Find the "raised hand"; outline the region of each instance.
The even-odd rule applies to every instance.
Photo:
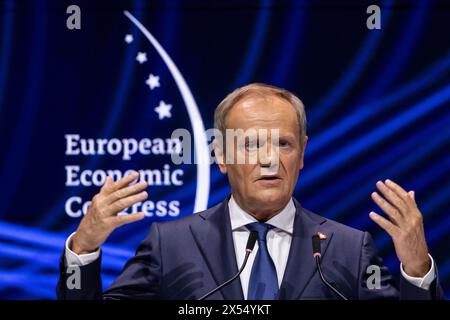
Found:
[[[144,218],[144,213],[140,212],[132,214],[122,215],[118,215],[120,212],[138,202],[145,200],[148,196],[147,192],[142,190],[147,189],[147,182],[141,182],[133,185],[129,185],[140,176],[137,172],[126,176],[115,183],[110,177],[107,177],[105,183],[98,194],[93,197],[91,205],[80,223],[76,232],[72,239],[71,249],[78,254],[84,254],[96,251],[106,240],[113,231],[120,226],[140,220]]]
[[[397,256],[402,263],[404,270],[409,276],[418,277],[424,277],[431,267],[431,261],[428,255],[428,250],[425,238],[422,214],[418,208],[415,199],[414,191],[407,192],[400,186],[389,179],[384,182],[378,181],[376,185],[384,198],[377,192],[373,192],[371,196],[374,202],[384,211],[388,218],[388,220],[374,212],[369,213],[370,218],[375,222],[392,237]]]

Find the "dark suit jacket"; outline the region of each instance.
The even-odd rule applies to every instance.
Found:
[[[106,291],[102,294],[101,275],[101,258],[96,261],[81,268],[81,289],[67,289],[64,261],[64,254],[61,260],[61,270],[57,290],[58,298],[64,299],[197,299],[233,276],[238,270],[235,254],[228,208],[229,197],[221,203],[203,212],[165,223],[153,223],[149,234],[138,248],[135,256],[127,262],[121,274]],[[322,241],[322,268],[327,279],[345,295],[350,299],[436,299],[443,298],[443,293],[436,278],[429,291],[414,286],[401,277],[399,289],[377,255],[370,235],[317,215],[305,209],[294,199],[296,209],[293,236],[287,264],[279,295],[280,299],[337,299],[336,295],[323,285],[319,277],[313,257],[311,236],[320,230],[327,235],[327,239]],[[210,297],[210,299],[244,299],[239,277],[232,283]],[[369,265],[378,265],[381,269],[381,289],[368,289],[366,282],[368,275],[365,271]]]

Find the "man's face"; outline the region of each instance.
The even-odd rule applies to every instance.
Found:
[[[247,139],[245,145],[235,142],[233,163],[222,163],[218,165],[223,173],[227,173],[233,196],[241,208],[255,216],[259,220],[267,220],[281,211],[288,202],[292,195],[298,178],[299,172],[303,167],[303,152],[306,145],[307,137],[301,143],[298,120],[294,107],[284,99],[274,96],[254,94],[245,97],[232,107],[227,116],[226,121],[226,129],[241,129],[245,132],[257,131],[264,129],[268,132],[267,139]],[[273,139],[270,133],[272,129],[278,130],[279,139]],[[239,154],[246,159],[244,164],[236,163],[236,158]],[[249,164],[248,158],[254,156],[256,160]],[[269,157],[261,156],[259,151],[264,151]],[[273,143],[277,140],[278,145]]]

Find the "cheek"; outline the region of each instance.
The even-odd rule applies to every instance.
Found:
[[[245,165],[229,165],[227,168],[228,170],[229,179],[233,181],[238,185],[244,184],[247,180],[247,175],[248,177],[247,171],[245,167]]]
[[[286,176],[292,179],[297,179],[301,165],[301,159],[302,158],[297,155],[281,155],[280,158],[280,162],[281,166],[285,171]]]

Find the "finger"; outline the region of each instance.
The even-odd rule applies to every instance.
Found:
[[[383,210],[397,226],[402,218],[402,215],[400,215],[399,211],[387,201],[383,198],[376,192],[371,193],[371,197],[376,204]]]
[[[145,217],[144,212],[138,212],[138,213],[119,215],[111,218],[115,219],[114,220],[113,224],[117,227],[134,222],[141,220]]]
[[[105,182],[102,187],[101,190],[101,192],[104,192],[109,193],[111,188],[112,187],[114,183],[112,178],[109,176],[107,176],[105,180]]]
[[[398,227],[393,224],[389,221],[376,213],[372,211],[372,212],[369,213],[369,217],[378,225],[384,230],[392,237],[394,237],[398,230]]]
[[[406,203],[390,188],[387,185],[380,181],[379,180],[376,184],[376,185],[378,189],[391,204],[398,210],[400,214],[403,214],[407,207]]]
[[[115,191],[106,197],[106,202],[109,203],[109,204],[121,199],[140,192],[147,188],[148,186],[147,182],[144,181],[137,184],[126,187]]]
[[[413,206],[416,207],[417,207],[417,205],[415,197],[415,191],[410,191],[409,190],[408,195],[411,199],[413,203]]]
[[[406,190],[403,189],[400,185],[389,179],[388,178],[385,182],[388,187],[396,193],[398,197],[402,199],[407,205],[410,205],[410,199]]]
[[[122,188],[129,185],[132,182],[138,178],[139,178],[139,174],[138,172],[134,172],[128,175],[127,175],[113,184],[109,190],[111,192],[113,192]]]
[[[116,214],[133,205],[136,203],[144,200],[147,199],[148,195],[146,191],[144,191],[137,194],[126,197],[118,200],[109,205],[110,211],[111,209],[110,214],[112,215]]]

